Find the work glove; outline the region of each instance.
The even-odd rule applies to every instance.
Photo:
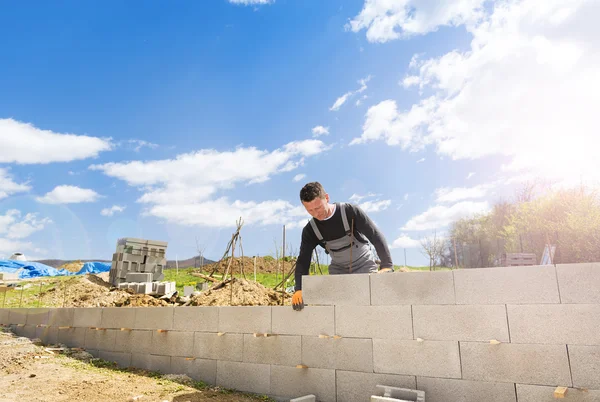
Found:
[[[303,309],[304,305],[302,295],[302,290],[297,290],[294,294],[292,298],[292,306],[294,310],[299,311]]]
[[[393,272],[393,269],[391,268],[380,268],[382,269],[378,270],[378,273],[380,273]]]

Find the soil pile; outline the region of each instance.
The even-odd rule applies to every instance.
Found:
[[[287,274],[292,268],[295,262],[291,261],[278,261],[268,255],[267,257],[256,257],[256,273],[281,273],[283,268]],[[243,267],[243,272],[248,276],[252,275],[254,271],[254,257],[237,257],[232,260],[230,271],[237,275],[241,273]],[[216,263],[203,266],[202,271],[210,273],[216,268],[216,272],[222,274],[225,272],[229,263],[230,257],[229,257]]]
[[[79,272],[79,270],[83,267],[84,263],[83,261],[77,260],[78,261],[73,261],[62,265],[57,269],[65,269],[70,272]]]
[[[237,278],[233,278],[233,280],[229,281],[223,286],[216,289],[210,289],[192,298],[190,305],[197,306],[265,306],[282,305],[282,299],[284,305],[291,305],[291,295],[287,294],[282,295],[281,293],[265,287],[259,283]]]

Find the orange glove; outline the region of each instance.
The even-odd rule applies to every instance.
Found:
[[[292,298],[292,306],[294,310],[299,311],[303,309],[304,305],[302,295],[302,290],[297,290],[294,294]]]

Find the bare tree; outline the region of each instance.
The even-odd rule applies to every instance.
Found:
[[[437,262],[442,256],[444,252],[445,244],[444,239],[437,236],[435,231],[432,237],[427,237],[421,240],[422,249],[421,251],[424,255],[429,257],[429,263],[430,271],[436,267]]]
[[[201,270],[204,264],[204,255],[205,247],[201,247],[198,241],[198,240],[197,236],[195,239],[196,240],[196,244],[199,260],[200,258],[199,265],[200,263],[200,268]]]

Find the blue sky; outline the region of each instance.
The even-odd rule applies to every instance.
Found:
[[[4,3],[0,18],[0,257],[19,251],[33,258],[111,258],[118,237],[138,237],[169,241],[168,258],[188,258],[196,253],[196,237],[207,258],[220,258],[240,215],[244,220],[243,241],[245,255],[273,254],[285,223],[289,248],[298,251],[301,227],[307,219],[297,194],[305,181],[321,181],[333,200],[361,203],[386,236],[395,264],[403,264],[405,247],[409,264],[423,264],[419,241],[435,232],[444,234],[450,221],[487,210],[499,199],[510,199],[521,182],[543,177],[555,186],[598,185],[598,165],[592,151],[598,143],[593,105],[598,104],[600,36],[591,16],[599,10],[595,1],[488,1],[340,0],[213,0],[203,1],[125,3],[114,1],[95,3],[69,1]]]

